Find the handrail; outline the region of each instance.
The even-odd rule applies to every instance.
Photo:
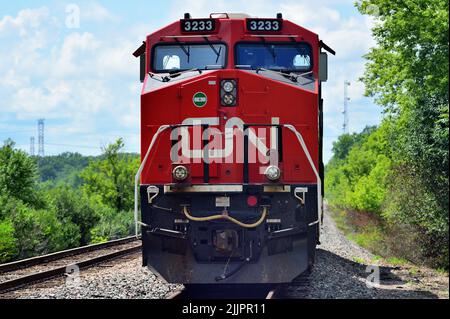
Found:
[[[322,182],[319,173],[316,168],[307,147],[305,142],[300,132],[299,133],[293,125],[287,124],[282,125],[287,128],[293,132],[296,136],[308,160],[310,165],[316,176],[317,180],[317,191],[318,218],[319,223],[321,226],[322,208],[322,195],[321,191],[322,187],[321,188]]]
[[[155,134],[152,139],[146,154],[135,176],[135,187],[134,208],[135,230],[135,236],[138,237],[139,235],[138,227],[139,223],[138,218],[138,186],[141,174],[144,168],[148,158],[151,150],[153,147],[160,133],[161,133],[172,126],[169,125],[164,125],[160,126]]]
[[[317,179],[317,194],[318,216],[318,220],[321,226],[322,206],[322,193],[321,195],[322,181],[319,174],[316,168],[302,135],[293,125],[289,124],[276,125],[272,124],[246,124],[245,126],[249,127],[254,125],[269,126],[285,127],[293,132],[296,136],[302,148]],[[159,135],[164,131],[169,128],[182,127],[186,127],[195,126],[195,124],[188,124],[186,125],[180,124],[178,125],[163,125],[159,127],[157,131],[153,137],[146,154],[140,166],[138,171],[135,176],[135,203],[134,208],[135,230],[135,234],[137,238],[139,236],[138,227],[139,223],[138,218],[138,186],[141,174],[144,168],[150,153]]]

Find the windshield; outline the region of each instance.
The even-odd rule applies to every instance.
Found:
[[[310,46],[304,43],[242,43],[236,45],[236,66],[243,68],[245,67],[254,69],[263,68],[273,70],[296,72],[297,71],[310,71],[312,66],[312,54]]]
[[[153,63],[153,68],[155,72],[165,72],[180,71],[194,69],[213,69],[222,68],[225,66],[226,46],[223,44],[214,44],[187,44],[165,45],[156,46],[154,50]]]

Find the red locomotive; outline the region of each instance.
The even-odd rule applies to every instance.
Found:
[[[322,112],[321,83],[327,79],[327,55],[322,49],[334,54],[314,33],[284,19],[281,14],[271,19],[252,18],[246,15],[219,13],[203,19],[194,19],[189,15],[149,35],[134,55],[141,58],[141,144],[142,164],[136,176],[136,230],[142,229],[143,263],[168,282],[191,284],[232,283],[284,283],[290,281],[313,265],[320,231],[323,189],[322,138]],[[141,215],[138,219],[138,192],[140,196]]]

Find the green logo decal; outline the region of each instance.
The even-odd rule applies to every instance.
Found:
[[[193,98],[193,102],[195,106],[200,107],[204,107],[207,103],[207,96],[205,93],[201,92],[198,92],[194,94]]]

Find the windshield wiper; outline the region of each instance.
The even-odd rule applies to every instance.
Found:
[[[168,82],[174,78],[175,78],[183,74],[191,72],[197,72],[202,75],[203,71],[207,70],[210,68],[222,68],[222,65],[206,65],[204,69],[196,68],[186,70],[178,71],[172,71],[168,72],[169,76],[165,75],[164,76],[157,74],[149,72],[149,76],[154,79],[163,82]]]
[[[202,75],[202,71],[210,70],[215,69],[220,69],[224,66],[220,65],[206,65],[203,69],[199,68],[195,68],[181,71],[176,71],[169,72],[169,76],[170,78],[174,78],[186,73],[193,72],[197,72]]]
[[[161,76],[161,75],[150,72],[148,73],[150,77],[151,78],[157,80],[161,82],[169,82],[170,80],[171,79],[167,76]]]
[[[272,48],[270,44],[267,43],[264,37],[261,37],[262,42],[264,46],[269,52],[272,56],[275,64],[276,58],[275,48]]]
[[[187,47],[178,40],[178,38],[174,38],[177,43],[185,54],[186,54],[187,58],[187,62],[189,63],[190,61],[190,46]]]
[[[204,39],[208,44],[213,51],[216,55],[216,59],[215,63],[217,63],[220,57],[222,48],[221,46],[218,51],[214,46],[209,40],[207,37],[204,37]]]
[[[169,72],[169,78],[171,79],[179,76],[186,73],[193,72],[199,72],[197,73],[202,74],[202,69],[196,68],[192,68],[194,69],[190,69],[181,71],[173,72]]]
[[[311,71],[304,73],[300,74],[296,74],[292,72],[286,73],[286,72],[271,70],[260,67],[256,69],[256,73],[259,73],[259,71],[270,72],[274,73],[279,74],[292,81],[293,82],[297,83],[298,82],[298,78],[303,76],[308,75],[313,73],[313,71]]]
[[[177,77],[185,73],[198,71],[201,75],[202,74],[202,70],[200,69],[191,69],[182,71],[174,72],[167,72],[169,73],[168,77],[167,75],[161,75],[149,72],[150,73],[148,73],[151,78],[157,80],[161,82],[168,82],[172,79]]]

